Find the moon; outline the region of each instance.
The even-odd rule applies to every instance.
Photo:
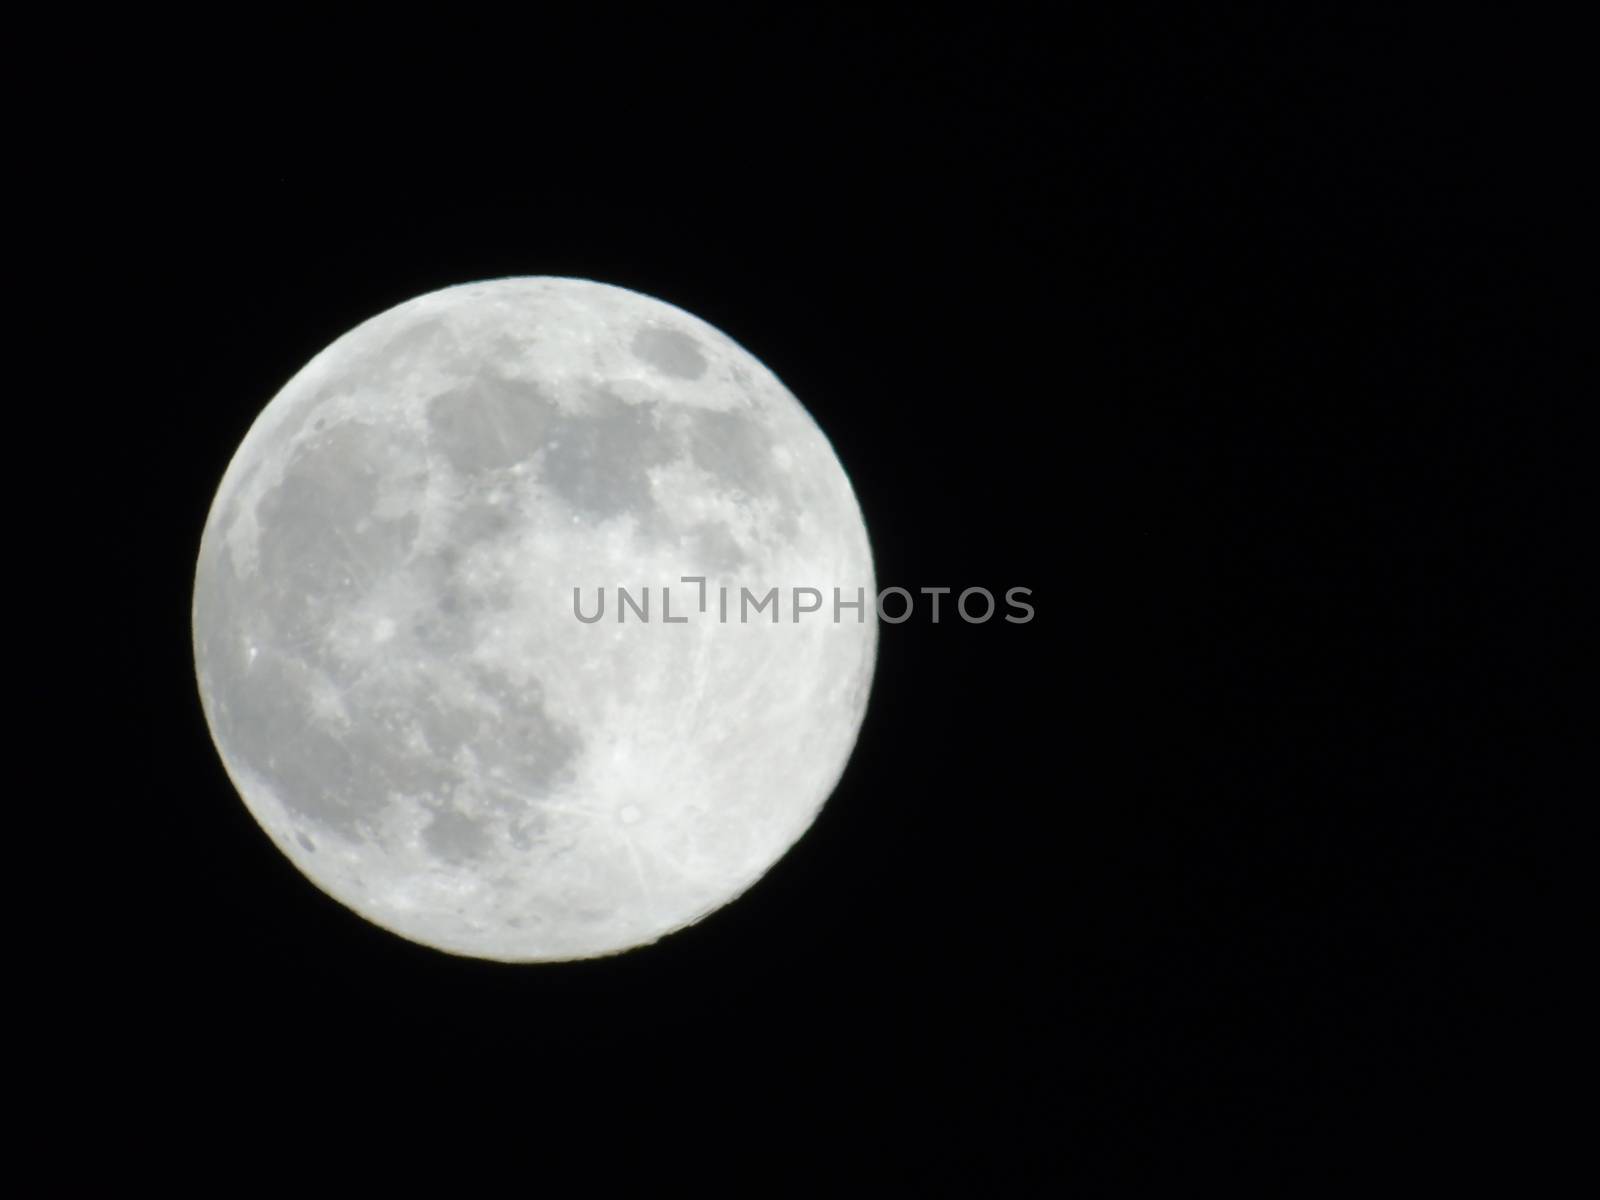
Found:
[[[339,337],[292,378],[257,417],[225,471],[201,536],[192,608],[195,667],[205,718],[226,772],[264,833],[309,881],[363,918],[407,939],[454,954],[511,962],[575,960],[635,949],[700,920],[753,886],[809,828],[843,773],[864,717],[876,656],[875,580],[867,531],[846,473],[817,423],[769,370],[725,334],[681,309],[630,290],[575,278],[517,277],[455,286],[404,302]]]

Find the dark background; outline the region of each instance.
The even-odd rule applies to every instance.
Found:
[[[117,639],[130,694],[106,705],[138,782],[113,794],[113,880],[71,995],[72,1044],[90,1047],[61,1104],[125,1163],[171,1162],[176,1139],[445,1162],[542,1163],[571,1152],[603,1180],[629,1168],[677,1185],[761,1194],[799,1168],[989,1195],[1044,1195],[1074,1179],[1261,1168],[1281,1183],[1529,1169],[1563,1139],[1541,1105],[1552,1060],[1532,1019],[1551,983],[1526,915],[1543,897],[1537,808],[1561,789],[1538,742],[1564,719],[1546,690],[1559,641],[1532,568],[1556,537],[1538,514],[1566,504],[1571,480],[1543,464],[1565,401],[1541,376],[1556,336],[1531,314],[1549,279],[1551,169],[1569,149],[1552,127],[1558,30],[1255,15],[1110,21],[1041,10],[947,18],[913,8],[853,18],[518,17],[133,20],[105,29],[55,102],[73,133],[42,140],[63,213],[129,320],[79,356],[125,381],[100,407],[120,500],[106,551],[134,601]],[[215,484],[256,412],[310,356],[358,321],[425,290],[510,273],[586,276],[657,295],[718,325],[771,367],[816,415],[858,489],[883,584],[1033,588],[1034,622],[885,626],[869,715],[846,775],[815,827],[751,894],[696,927],[614,960],[520,968],[446,957],[370,927],[315,890],[267,843],[233,793],[208,738],[190,671],[188,587]]]

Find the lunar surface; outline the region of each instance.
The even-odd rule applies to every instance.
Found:
[[[622,952],[695,922],[752,886],[807,830],[843,772],[863,718],[876,654],[875,582],[866,530],[846,474],[822,432],[777,378],[731,339],[683,310],[634,292],[579,279],[513,278],[451,288],[407,301],[351,330],[308,363],[259,414],[225,473],[202,536],[193,601],[194,656],[203,708],[224,767],[256,821],[305,877],[358,914],[401,936],[452,953],[509,961],[554,961]],[[776,586],[779,606],[740,617],[740,588],[760,597]],[[794,587],[818,589],[822,611],[800,613]],[[833,589],[865,606],[833,612]]]

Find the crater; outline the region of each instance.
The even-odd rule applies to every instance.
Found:
[[[691,380],[700,378],[707,370],[707,362],[694,339],[680,330],[657,326],[647,326],[636,332],[631,344],[632,353],[663,374],[673,378]]]
[[[403,377],[414,371],[418,364],[446,360],[450,357],[454,337],[447,320],[443,316],[411,321],[373,349],[364,346],[356,352],[362,373],[383,382]]]
[[[428,404],[427,417],[434,443],[456,471],[468,477],[508,467],[529,459],[544,441],[555,410],[551,401],[531,382],[488,376],[437,396]]]
[[[689,546],[696,568],[704,568],[714,573],[731,572],[746,563],[748,556],[725,524],[718,522],[704,522],[694,527],[689,536]]]
[[[747,410],[721,411],[701,410],[681,414],[678,433],[689,458],[722,488],[748,499],[772,503],[770,532],[785,542],[797,535],[800,506],[791,474],[780,467],[774,455],[775,443],[773,433],[758,416]],[[743,556],[737,547],[710,531],[702,531],[699,549],[724,565],[736,565]]]
[[[655,508],[648,469],[671,459],[671,449],[656,424],[654,404],[629,404],[601,388],[590,394],[591,410],[581,415],[563,417],[550,423],[551,445],[543,459],[542,481],[576,509],[604,518],[628,512],[643,516]]]
[[[776,468],[772,453],[773,445],[771,434],[760,422],[744,412],[698,410],[687,416],[683,432],[688,451],[696,464],[720,482],[753,497],[783,498],[788,489],[787,480]]]
[[[423,842],[436,856],[449,862],[459,862],[479,857],[490,847],[491,839],[487,830],[477,821],[453,809],[435,809],[429,823],[422,831]]]
[[[452,781],[449,766],[410,752],[394,734],[401,720],[394,708],[376,704],[358,689],[347,689],[340,695],[349,718],[335,726],[316,717],[311,697],[322,676],[297,660],[266,653],[255,662],[251,687],[238,689],[216,714],[217,726],[229,753],[270,783],[286,808],[325,831],[356,842],[371,836],[372,817],[387,806],[392,791],[438,791]]]
[[[496,790],[507,799],[502,806],[522,808],[548,794],[558,783],[569,780],[583,742],[580,733],[552,717],[545,709],[542,691],[537,685],[523,688],[498,673],[480,668],[474,671],[475,681],[497,708],[493,715],[478,718],[469,743],[480,770],[496,783]]]
[[[261,498],[255,508],[260,573],[264,583],[259,609],[270,619],[281,641],[296,642],[319,634],[328,624],[318,616],[331,606],[345,603],[400,566],[416,540],[420,522],[416,511],[427,480],[417,448],[392,431],[352,421],[332,425],[314,441],[296,447],[280,483]]]

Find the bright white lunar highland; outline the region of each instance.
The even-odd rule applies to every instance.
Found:
[[[584,958],[640,946],[713,912],[759,879],[808,828],[843,772],[863,716],[876,655],[875,583],[866,531],[849,481],[824,435],[777,378],[727,336],[678,308],[631,291],[582,280],[534,277],[469,284],[418,297],[363,323],[316,356],[260,413],[225,473],[202,536],[193,603],[194,652],[203,708],[226,770],[258,823],[303,874],[350,909],[403,937],[453,953],[512,962]],[[741,587],[760,597],[777,586],[781,611],[738,616]],[[617,612],[617,587],[649,594],[649,620]],[[822,612],[794,613],[794,587],[822,592]],[[604,619],[588,624],[574,616],[574,588],[588,617],[604,587]],[[833,611],[833,588],[865,608]],[[671,623],[662,620],[662,587],[670,587]],[[729,589],[728,618],[719,616],[719,588]]]

